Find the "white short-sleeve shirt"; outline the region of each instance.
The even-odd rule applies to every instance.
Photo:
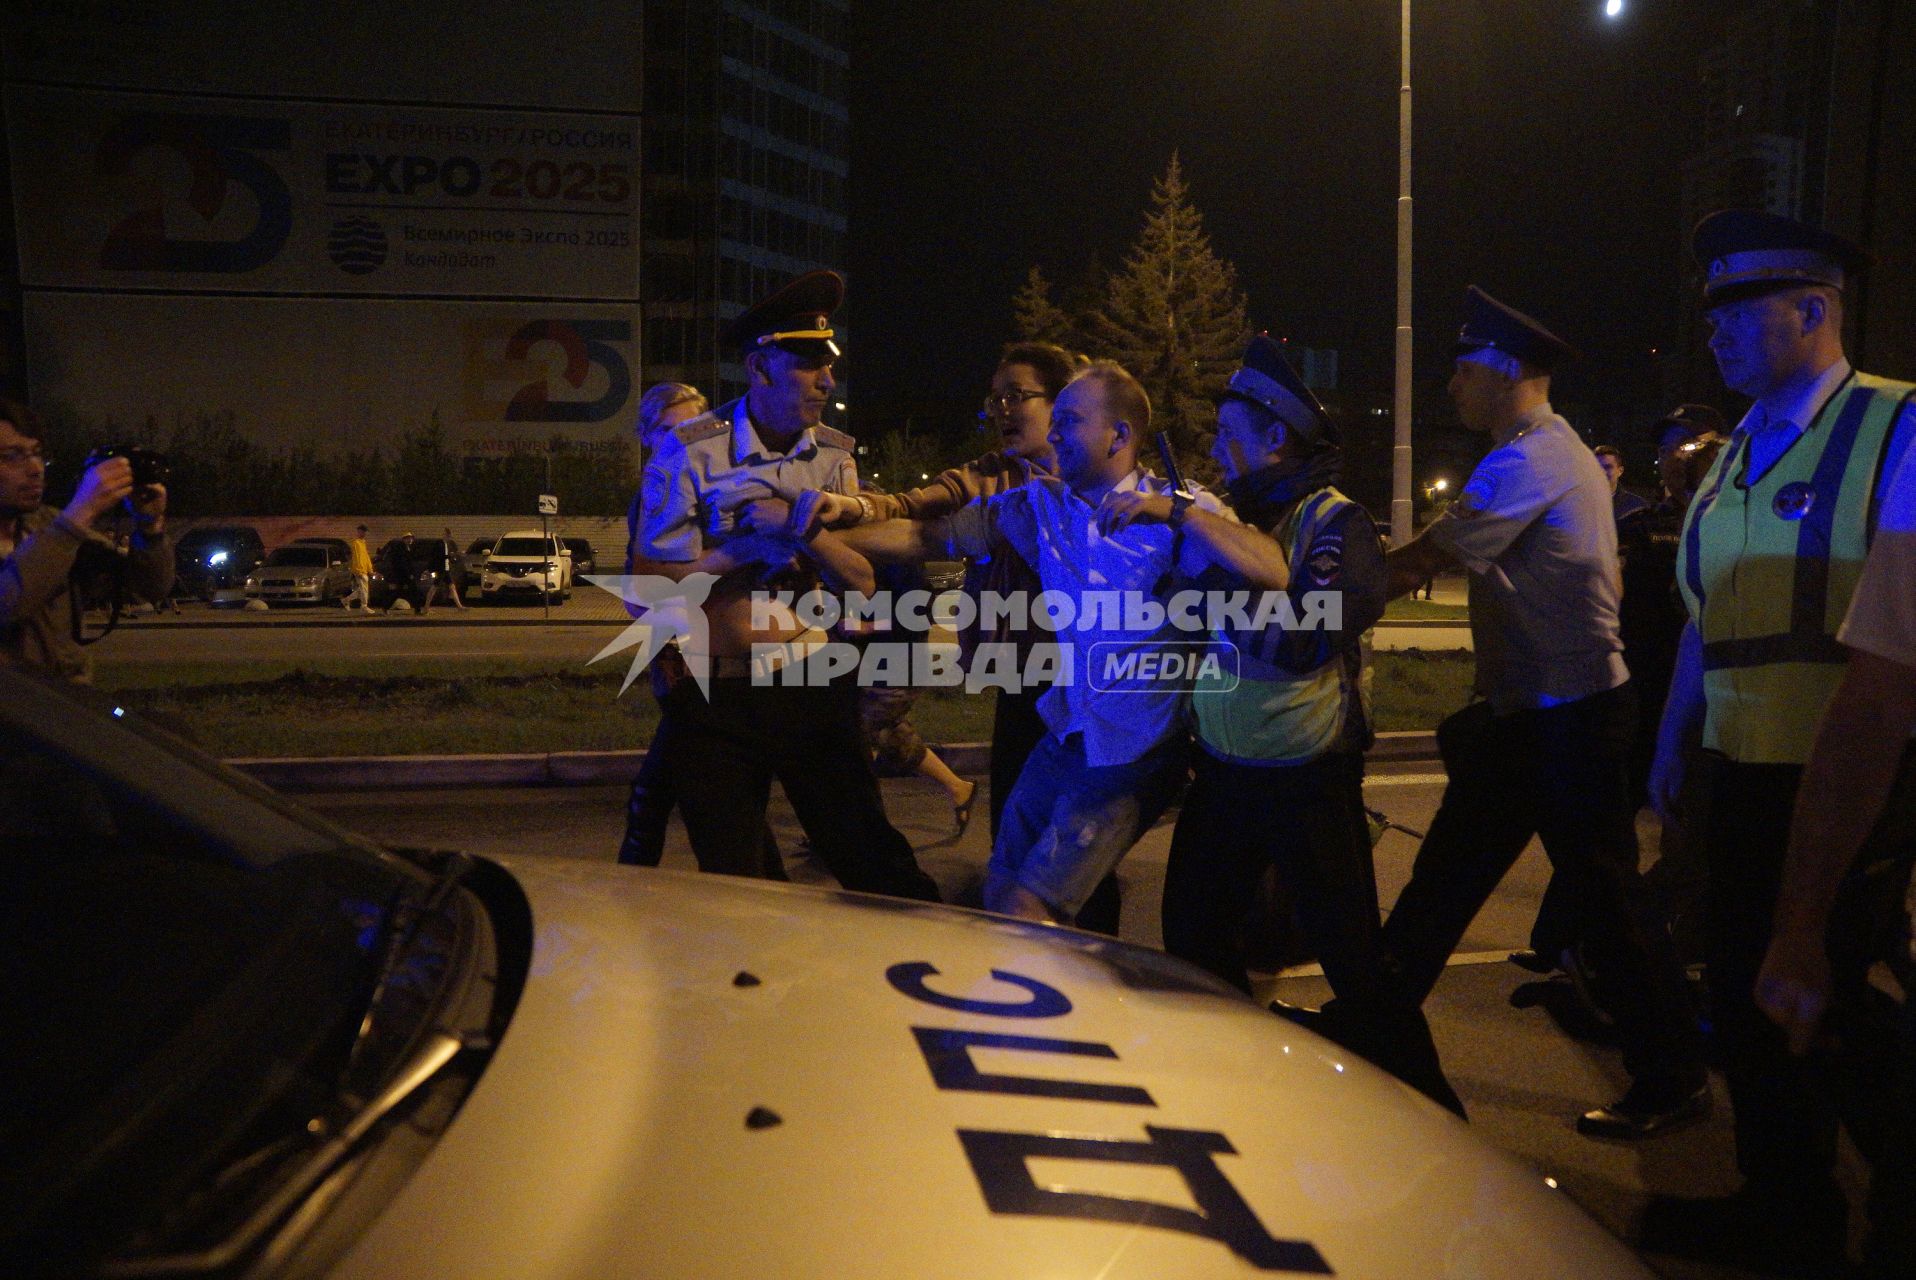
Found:
[[[1895,471],[1881,495],[1877,530],[1848,612],[1837,638],[1845,645],[1916,668],[1916,448],[1905,450]]]
[[[1449,509],[1432,524],[1427,534],[1469,570],[1469,608],[1479,693],[1488,698],[1497,714],[1561,705],[1618,687],[1628,679],[1618,626],[1621,587],[1610,489],[1599,462],[1570,426],[1545,403],[1519,419],[1513,435],[1483,458]]]

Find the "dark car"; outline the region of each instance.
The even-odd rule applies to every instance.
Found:
[[[467,590],[469,577],[464,560],[455,542],[441,538],[415,538],[412,547],[412,559],[416,576],[415,586],[423,598],[432,578],[442,572],[442,566],[451,563],[454,582],[463,598]],[[370,608],[386,609],[405,592],[392,575],[393,553],[402,540],[396,538],[385,543],[374,556],[374,573],[369,588]]]
[[[573,574],[575,578],[596,572],[594,552],[588,540],[581,538],[562,538],[561,542],[571,552]]]
[[[242,525],[199,526],[182,534],[175,545],[176,575],[173,594],[200,598],[210,603],[243,603],[245,578],[266,558],[263,541],[256,528]]]
[[[462,558],[467,578],[461,582],[461,590],[464,591],[466,582],[478,583],[483,574],[484,564],[496,541],[496,537],[481,537],[473,540],[466,548]]]

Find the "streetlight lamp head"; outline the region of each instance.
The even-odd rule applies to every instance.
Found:
[[[1620,17],[1624,8],[1624,0],[1606,0],[1604,11],[1606,17],[1613,19]]]

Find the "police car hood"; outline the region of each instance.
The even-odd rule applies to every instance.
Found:
[[[336,1270],[340,1276],[611,1277],[1043,1277],[1049,1280],[1320,1274],[1371,1277],[1647,1276],[1632,1256],[1531,1170],[1485,1147],[1460,1123],[1395,1080],[1167,957],[1104,939],[955,909],[736,879],[555,861],[509,860],[535,920],[530,977],[500,1048],[444,1137]]]

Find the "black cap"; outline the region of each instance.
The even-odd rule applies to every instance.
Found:
[[[809,358],[834,359],[842,354],[835,342],[829,317],[842,304],[846,282],[837,272],[817,269],[797,277],[735,318],[726,330],[727,341],[744,355],[773,344],[794,354]]]
[[[1264,332],[1252,337],[1243,355],[1241,367],[1230,376],[1226,394],[1248,401],[1269,411],[1290,430],[1310,443],[1336,443],[1335,427],[1318,399],[1290,365],[1280,346]]]
[[[1485,349],[1501,351],[1546,372],[1578,355],[1576,350],[1532,318],[1496,300],[1476,285],[1467,288],[1465,303],[1466,318],[1456,341],[1455,355],[1461,356]]]
[[[1666,448],[1670,439],[1685,440],[1712,433],[1723,434],[1726,428],[1725,420],[1718,410],[1707,404],[1682,404],[1673,409],[1656,423],[1651,432],[1659,449]]]
[[[1789,288],[1818,284],[1843,289],[1849,278],[1869,266],[1869,255],[1853,242],[1796,220],[1753,209],[1727,209],[1710,214],[1699,222],[1692,235],[1693,255],[1705,274],[1705,304],[1712,306]]]

